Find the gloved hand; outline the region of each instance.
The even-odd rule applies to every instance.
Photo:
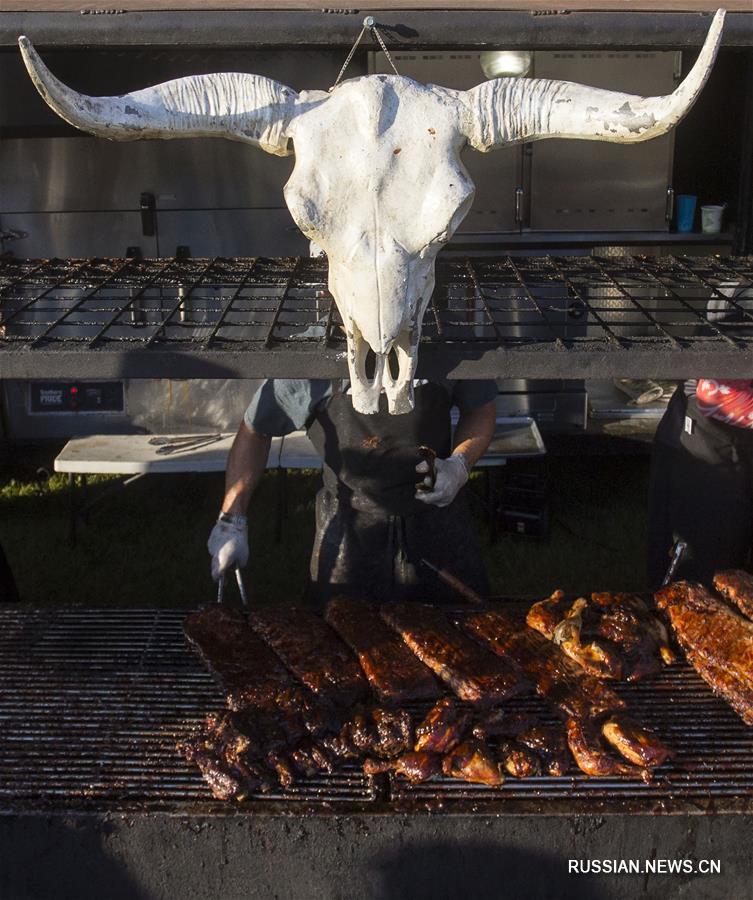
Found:
[[[219,581],[222,575],[229,569],[235,566],[242,567],[247,564],[249,556],[249,549],[246,516],[222,513],[210,534],[207,544],[208,550],[212,558],[211,563],[211,573],[214,580]]]
[[[433,489],[416,491],[415,498],[429,505],[445,507],[451,503],[468,480],[469,476],[469,469],[465,456],[461,453],[454,453],[447,459],[437,458],[434,463],[436,476]],[[416,473],[428,476],[423,481],[427,487],[431,487],[431,480],[428,474],[430,470],[428,461],[423,461],[416,466]]]

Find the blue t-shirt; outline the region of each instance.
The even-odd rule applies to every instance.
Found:
[[[319,406],[337,390],[346,388],[348,383],[322,379],[269,379],[264,381],[249,405],[244,416],[244,423],[258,433],[274,437],[282,436],[307,428],[313,419]],[[437,382],[448,390],[452,405],[458,407],[461,414],[468,412],[495,399],[499,390],[494,380],[448,380]]]

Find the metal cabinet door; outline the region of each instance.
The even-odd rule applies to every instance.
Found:
[[[667,188],[671,184],[673,139],[671,134],[640,144],[627,146],[600,142],[554,139],[532,144],[530,227],[535,230],[572,231],[607,230],[667,230],[666,212]],[[534,54],[535,77],[573,81],[640,95],[657,95],[671,92],[677,83],[675,79],[680,54],[672,52],[576,51],[541,51]]]

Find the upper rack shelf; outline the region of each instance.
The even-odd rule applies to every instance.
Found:
[[[346,376],[345,339],[338,311],[327,289],[327,260],[306,258],[106,259],[5,260],[0,262],[0,378],[246,378],[279,377],[333,378]],[[753,257],[625,256],[610,257],[542,256],[438,259],[436,286],[424,319],[418,373],[425,377],[486,378],[753,377]]]

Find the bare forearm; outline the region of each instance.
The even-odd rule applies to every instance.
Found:
[[[265,471],[271,442],[271,437],[259,434],[242,423],[231,448],[226,469],[225,494],[221,510],[225,513],[245,515],[252,495]]]
[[[453,452],[462,452],[468,464],[471,469],[485,453],[494,434],[496,415],[496,404],[492,401],[461,415],[455,431]]]

